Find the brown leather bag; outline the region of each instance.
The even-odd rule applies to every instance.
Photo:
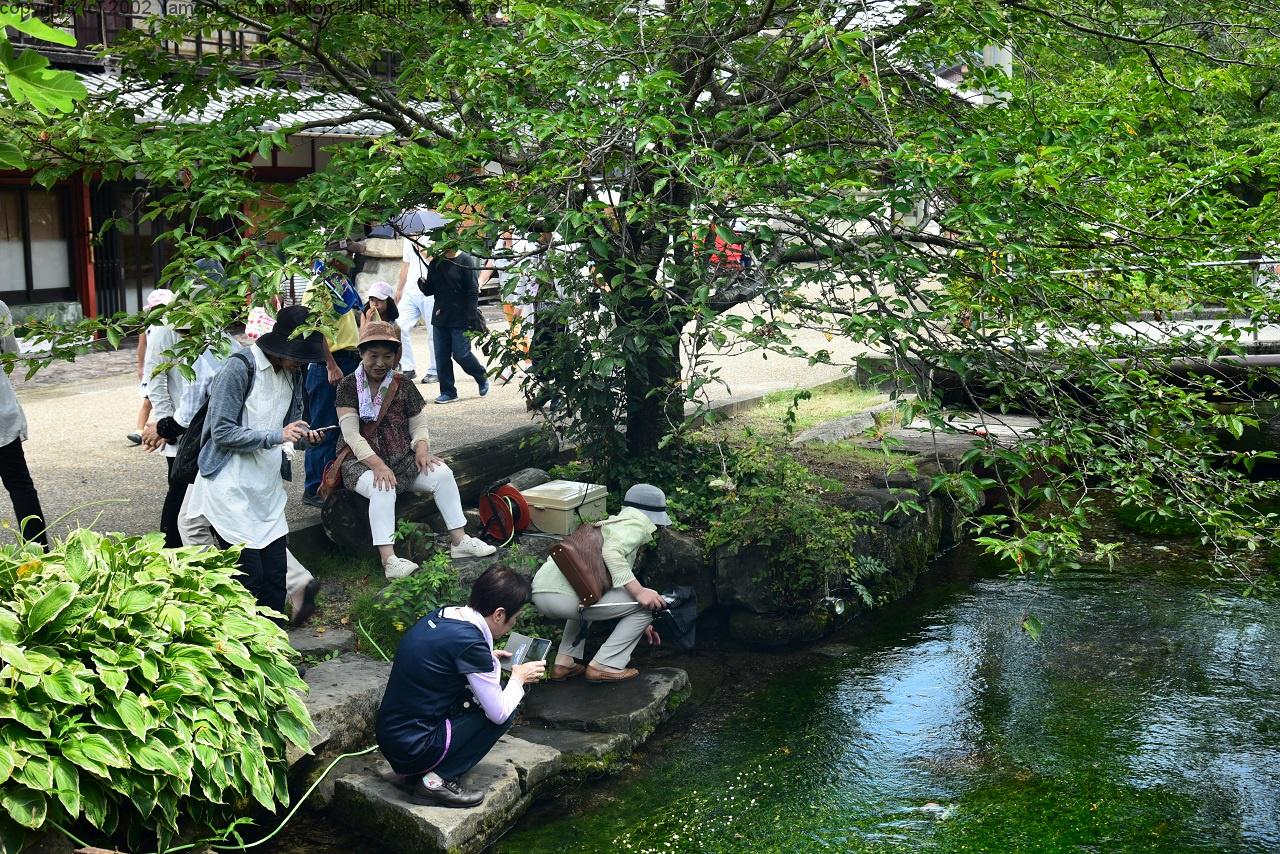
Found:
[[[579,609],[588,607],[599,601],[602,596],[612,588],[612,578],[604,562],[602,554],[603,538],[599,525],[595,523],[586,523],[550,548],[550,555],[579,598]]]
[[[341,468],[344,462],[353,455],[351,448],[344,443],[342,448],[325,467],[317,493],[320,498],[328,500],[329,495],[343,488],[343,481]],[[397,392],[401,378],[400,374],[395,374],[387,390],[375,421],[361,424],[360,431],[366,440],[371,441]]]

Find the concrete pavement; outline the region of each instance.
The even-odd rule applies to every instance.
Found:
[[[124,438],[133,429],[140,403],[131,350],[85,356],[72,365],[54,365],[28,383],[15,376],[15,386],[29,423],[30,438],[23,447],[47,517],[56,534],[76,525],[135,534],[157,529],[166,482],[165,459],[147,453]],[[496,383],[488,396],[479,399],[473,382],[459,372],[460,401],[444,406],[430,406],[433,449],[446,458],[451,447],[496,436],[530,422],[517,382],[506,386]],[[709,395],[716,399],[824,383],[842,375],[842,368],[806,365],[806,360],[750,353],[711,357],[730,387],[714,386]],[[288,516],[292,529],[319,523],[319,512],[300,503],[303,474],[301,455],[294,462],[294,480],[289,486]],[[846,342],[830,342],[817,332],[797,336],[796,343],[808,349],[825,348],[848,360],[855,352]],[[421,327],[414,332],[415,353],[425,353],[426,334]],[[12,506],[0,498],[0,520],[13,521]],[[436,396],[436,386],[418,386],[429,400]],[[9,531],[0,531],[0,537],[11,538]]]

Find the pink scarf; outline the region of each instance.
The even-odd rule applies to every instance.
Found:
[[[372,422],[376,420],[392,380],[393,372],[389,370],[374,394],[371,389],[362,364],[354,373],[357,390],[359,416],[362,422]]]

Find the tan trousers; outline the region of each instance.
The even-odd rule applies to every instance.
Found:
[[[652,620],[652,612],[640,605],[624,588],[613,588],[595,604],[579,612],[577,597],[556,593],[534,593],[532,599],[534,606],[542,616],[554,619],[565,619],[567,623],[558,653],[580,661],[585,652],[585,639],[581,623],[618,619],[618,623],[592,661],[595,665],[620,670],[626,667],[636,646]]]

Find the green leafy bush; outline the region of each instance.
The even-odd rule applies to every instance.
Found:
[[[705,540],[708,549],[723,546],[759,546],[766,550],[770,560],[759,581],[768,585],[782,608],[806,608],[812,605],[814,594],[822,595],[830,584],[837,589],[846,582],[866,602],[870,597],[862,583],[877,574],[858,562],[856,543],[858,534],[866,529],[866,515],[837,507],[827,496],[843,488],[838,482],[818,475],[793,458],[762,443],[739,449],[732,471],[732,487],[718,503]]]
[[[285,755],[287,741],[306,750],[312,723],[296,691],[306,688],[295,670],[286,634],[269,619],[235,578],[235,552],[164,549],[161,536],[128,537],[78,530],[43,554],[28,546],[0,545],[0,852],[19,852],[27,832],[57,826],[84,836],[124,840],[130,849],[155,843],[164,851],[184,821],[206,830],[219,827],[253,800],[268,809],[288,800]]]
[[[419,570],[411,575],[391,581],[379,591],[362,595],[353,605],[353,618],[362,641],[376,647],[369,652],[387,659],[392,657],[403,634],[423,616],[445,605],[456,604],[460,593],[457,577],[447,554],[437,552],[421,564]]]

